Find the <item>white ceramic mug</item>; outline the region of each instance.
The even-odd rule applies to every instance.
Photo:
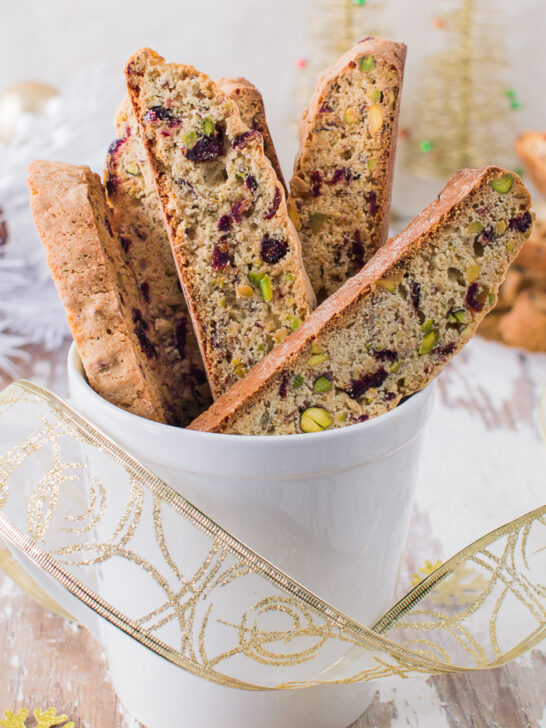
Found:
[[[68,358],[69,387],[72,406],[202,511],[287,574],[354,619],[369,626],[392,605],[401,558],[408,533],[423,429],[433,407],[434,385],[429,386],[392,411],[380,417],[345,428],[298,436],[243,436],[203,433],[159,424],[128,413],[98,396],[88,384],[74,344]],[[182,722],[189,726],[233,728],[343,728],[365,710],[371,692],[369,686],[328,686],[296,691],[250,692],[223,687],[186,673],[146,651],[123,634],[108,629],[105,640],[114,687],[125,706],[149,728]]]

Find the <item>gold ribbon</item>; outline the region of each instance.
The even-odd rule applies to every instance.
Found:
[[[419,584],[371,628],[363,626],[320,599],[229,534],[144,467],[54,395],[23,380],[0,392],[0,533],[7,542],[84,605],[158,655],[195,674],[224,685],[248,689],[290,689],[330,683],[354,683],[393,675],[456,672],[500,666],[538,644],[546,635],[546,505],[498,529],[463,550]],[[464,599],[452,599],[452,584],[463,585]]]

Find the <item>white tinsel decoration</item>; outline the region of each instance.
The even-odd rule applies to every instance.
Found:
[[[80,164],[87,164],[101,175],[107,147],[114,137],[112,121],[114,113],[124,94],[122,71],[114,78],[97,68],[77,77],[61,96],[51,99],[43,116],[28,114],[21,117],[16,138],[10,145],[0,144],[0,224],[3,219],[7,223],[8,236],[7,243],[0,248],[0,371],[11,377],[17,377],[17,364],[29,357],[23,347],[33,344],[43,345],[49,352],[57,349],[70,334],[63,309],[46,265],[44,251],[35,229],[29,207],[26,179],[29,162],[34,159],[45,159]]]

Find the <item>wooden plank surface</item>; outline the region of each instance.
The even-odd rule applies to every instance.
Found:
[[[535,406],[540,389],[546,382],[546,356],[531,356],[476,341],[473,351],[460,355],[441,377],[438,403],[425,447],[424,460],[400,587],[404,591],[425,559],[445,558],[467,542],[476,529],[475,537],[545,501],[545,462],[536,424]],[[103,650],[84,629],[41,608],[9,579],[0,573],[0,711],[54,705],[73,719],[78,728],[139,728],[140,724],[125,712],[111,688]],[[543,646],[504,668],[471,674],[399,680],[394,678],[378,682],[374,699],[351,728],[546,728],[546,653]],[[66,348],[52,355],[34,348],[31,362],[20,370],[22,374],[66,397],[65,363]],[[476,523],[466,516],[464,532],[461,519],[470,511],[474,488],[489,494],[484,508],[477,499]],[[506,451],[505,440],[513,441],[515,466],[510,470],[511,454]],[[446,440],[453,445],[439,454],[435,453]],[[472,442],[480,439],[480,434],[486,437],[474,452]],[[498,478],[496,464],[507,476]],[[464,482],[457,470],[468,475]],[[450,515],[447,505],[451,502],[454,510]],[[476,464],[476,451],[483,462]],[[446,470],[438,473],[441,462]],[[0,379],[0,387],[8,383]]]

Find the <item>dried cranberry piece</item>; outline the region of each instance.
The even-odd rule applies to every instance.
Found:
[[[394,392],[385,392],[383,397],[384,401],[390,401],[396,397],[394,396],[396,396]]]
[[[238,224],[240,224],[242,220],[242,214],[249,208],[252,203],[252,201],[248,199],[244,199],[234,203],[231,209],[231,215],[234,221]]]
[[[266,219],[271,219],[276,213],[278,209],[281,200],[281,196],[280,189],[276,187],[271,207],[263,214]]]
[[[174,119],[172,112],[168,108],[158,105],[150,107],[145,113],[144,116],[144,122],[170,121]]]
[[[483,244],[487,245],[495,242],[495,233],[492,228],[486,228],[480,233],[478,237],[478,241]]]
[[[253,192],[257,189],[258,185],[258,184],[254,176],[250,174],[248,174],[245,179],[245,184],[248,189],[252,192]]]
[[[260,253],[263,261],[272,264],[276,263],[285,256],[288,250],[288,242],[284,240],[275,238],[265,234],[262,239]]]
[[[261,134],[256,130],[249,130],[235,137],[232,143],[234,149],[240,148],[244,148],[252,139],[256,139],[261,138]]]
[[[104,222],[105,226],[107,229],[110,236],[113,237],[113,232],[110,221],[107,215],[105,215],[104,218]]]
[[[346,392],[351,398],[356,399],[360,398],[369,388],[377,388],[383,383],[387,376],[387,373],[383,367],[380,367],[376,372],[364,374],[363,376],[358,379],[353,379],[349,388],[345,390]]]
[[[108,195],[112,196],[115,192],[117,188],[119,181],[117,177],[109,171],[108,176],[106,182],[106,188]]]
[[[177,184],[181,187],[187,189],[193,197],[198,197],[198,194],[192,184],[187,180],[181,177],[175,180],[176,184]]]
[[[353,423],[355,424],[367,421],[369,419],[369,415],[362,415],[353,419]]]
[[[454,352],[455,348],[455,342],[451,342],[440,348],[437,348],[433,350],[435,354],[437,354],[441,356],[448,356]]]
[[[120,240],[123,251],[126,253],[128,252],[131,245],[131,241],[128,237],[120,236]]]
[[[529,211],[526,212],[518,216],[511,218],[509,222],[509,229],[514,230],[521,233],[525,233],[529,229],[532,224],[532,217]]]
[[[363,40],[358,41],[359,44],[373,39],[373,36],[367,36],[362,39]]]
[[[140,284],[140,289],[143,297],[146,302],[149,303],[150,299],[149,286],[149,282],[145,281]]]
[[[227,236],[220,238],[219,242],[214,246],[212,254],[212,268],[215,270],[219,270],[224,268],[232,262],[229,253],[227,240]]]
[[[139,323],[144,329],[148,329],[148,324],[144,319],[141,311],[137,308],[133,308],[132,311],[132,319],[135,324]]]
[[[483,308],[483,302],[478,298],[479,290],[479,286],[477,282],[475,282],[470,284],[468,288],[465,300],[468,307],[472,310],[476,312],[480,312]]]
[[[320,107],[319,112],[322,113],[328,113],[332,112],[332,108],[331,107],[327,102],[323,102]]]
[[[353,176],[350,169],[346,167],[342,167],[335,170],[330,181],[326,182],[330,185],[334,185],[337,184],[343,180],[348,183],[353,179]]]
[[[311,175],[311,180],[312,184],[310,190],[312,196],[316,197],[320,196],[320,192],[323,182],[323,176],[319,170],[315,170]]]
[[[227,214],[221,217],[218,223],[218,230],[222,232],[230,232],[232,224],[232,219],[231,215]]]
[[[377,195],[375,191],[371,191],[366,195],[366,199],[368,203],[368,213],[371,217],[376,213],[377,209]]]
[[[175,337],[176,347],[181,357],[184,358],[185,354],[185,350],[187,335],[187,323],[183,318],[177,322],[175,329]]]
[[[417,281],[412,281],[410,291],[410,296],[412,305],[415,311],[417,312],[419,308],[421,292],[421,286]]]
[[[487,205],[481,208],[477,208],[476,211],[478,214],[482,216],[487,214],[490,212],[491,208],[491,206],[489,205]]]
[[[149,358],[157,357],[157,351],[155,346],[149,339],[145,332],[146,326],[144,326],[144,322],[140,321],[135,326],[135,332],[142,348],[146,356]]]
[[[223,152],[223,135],[218,129],[216,135],[205,136],[197,140],[193,147],[184,151],[185,155],[190,161],[199,162],[211,161],[219,157]]]
[[[110,145],[108,149],[108,155],[110,156],[114,156],[123,143],[127,140],[127,136],[124,137],[120,138],[119,138],[113,141]]]
[[[386,349],[382,350],[374,350],[373,354],[375,358],[381,361],[385,361],[394,362],[398,359],[398,353],[393,350]]]
[[[286,399],[287,395],[288,387],[288,376],[284,375],[281,382],[279,389],[279,395],[282,399]]]

